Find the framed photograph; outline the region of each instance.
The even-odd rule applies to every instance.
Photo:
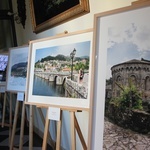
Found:
[[[28,45],[26,46],[14,47],[9,49],[9,58],[7,72],[6,87],[6,91],[19,92],[25,92],[26,86],[26,80],[27,70],[28,60],[28,56],[29,46]]]
[[[91,72],[93,68],[91,68],[93,59],[92,46],[92,30],[87,30],[84,32],[75,33],[59,36],[39,40],[31,41],[30,44],[30,51],[28,73],[28,77],[26,98],[26,102],[31,104],[51,106],[59,107],[61,108],[66,107],[78,109],[89,109],[90,105],[91,87],[92,82],[91,80],[92,76]]]
[[[53,27],[60,24],[72,19],[78,17],[87,13],[89,13],[90,10],[89,5],[89,0],[67,0],[55,1],[45,0],[41,1],[37,0],[30,0],[30,9],[32,21],[33,27],[33,32],[37,33],[41,32],[45,30]]]
[[[99,127],[101,126],[102,131],[104,125],[104,132],[100,132],[104,135],[98,135],[97,139],[102,139],[103,143],[103,149],[144,149],[149,149],[149,143],[150,139],[148,135],[150,130],[150,122],[149,124],[150,110],[149,104],[150,100],[150,21],[149,17],[150,11],[150,1],[144,2],[143,3],[136,3],[131,6],[121,8],[114,10],[101,13],[95,14],[94,19],[94,38],[96,39],[94,42],[94,48],[98,57],[97,66],[98,69],[97,74],[97,96],[101,99],[96,103],[99,114],[96,120],[100,119],[99,123]],[[143,143],[141,139],[144,139],[144,145]]]

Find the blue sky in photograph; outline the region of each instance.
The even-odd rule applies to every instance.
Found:
[[[75,55],[76,57],[89,56],[90,54],[90,41],[84,41],[86,42],[74,43],[75,44],[62,45],[58,46],[50,47],[39,49],[36,50],[35,62],[36,62],[42,58],[49,56],[58,56],[56,55],[60,54],[67,56],[70,56],[70,54],[74,49],[75,47],[76,51],[76,55]]]
[[[110,27],[108,30],[108,38],[107,57],[107,78],[108,80],[111,76],[111,73],[110,68],[114,65],[127,61],[134,59],[142,60],[140,59],[143,58],[149,60],[150,60],[150,27],[147,23],[147,25],[142,24],[138,25],[134,23],[130,23],[129,26],[124,27],[118,26],[114,27]]]
[[[20,50],[20,48],[16,50],[17,49],[12,50],[11,66],[13,66],[15,64],[22,62],[27,62],[28,60],[28,47],[24,47],[22,48]]]

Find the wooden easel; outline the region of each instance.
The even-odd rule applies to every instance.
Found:
[[[34,106],[30,105],[30,113],[29,117],[30,115],[29,121],[30,119],[29,124],[29,150],[32,150],[33,148],[33,107]]]
[[[60,150],[61,148],[61,133],[62,117],[62,113],[63,109],[61,110],[60,115],[60,119],[61,120],[57,121],[57,131],[56,140],[56,144],[54,144],[51,138],[49,131],[50,118],[49,120],[48,117],[48,109],[47,107],[43,107],[47,109],[46,116],[46,118],[45,119],[41,111],[42,106],[41,106],[37,108],[40,114],[42,121],[45,127],[44,130],[43,142],[42,146],[42,150],[46,150],[47,146],[47,139],[50,139],[50,142],[53,143],[52,145],[53,149]],[[75,114],[76,111],[77,113],[77,110],[73,111],[68,110],[70,113],[70,117],[71,133],[71,140],[72,150],[75,150],[76,148],[76,138],[75,129],[76,129],[80,139],[82,145],[84,149],[85,150],[87,150],[87,146],[83,136],[77,120]],[[30,105],[30,116],[29,137],[29,150],[33,150],[33,107],[34,106]],[[68,33],[68,31],[64,31],[63,33],[57,34],[59,36],[60,34],[60,36]]]
[[[70,111],[70,118],[71,132],[71,142],[72,148],[71,146],[72,150],[76,150],[76,141],[75,128],[77,132],[81,142],[82,146],[84,150],[87,150],[87,146],[83,136],[80,128],[76,117],[75,114],[75,112],[78,112],[76,111]]]
[[[48,129],[50,121],[47,119],[46,119],[46,122],[42,112],[41,108],[48,108],[46,107],[41,107],[37,106],[37,108],[39,112],[42,122],[45,127],[44,131],[45,135],[43,138],[43,140],[47,145],[47,138],[50,142],[50,146],[51,145],[54,150],[55,148],[55,143],[52,139]],[[29,128],[29,150],[33,150],[33,125],[34,127],[33,118],[34,118],[33,114],[34,110],[34,106],[30,105],[30,113],[29,117],[30,115]],[[49,117],[47,116],[46,116],[46,118]],[[48,111],[47,114],[48,115]]]
[[[44,134],[43,139],[42,150],[46,150],[47,146],[47,139],[49,131],[49,127],[50,121],[48,118],[48,109],[47,107],[47,112],[45,122]],[[61,122],[62,118],[62,110],[60,113],[60,121],[57,121],[57,136],[55,149],[58,150],[60,149],[60,143],[61,139],[60,141],[61,137],[61,126],[62,120]]]
[[[41,118],[42,120],[43,125],[45,125],[45,119],[41,109],[41,107],[37,107],[38,110]],[[50,141],[50,145],[54,148],[55,148],[55,143],[52,139],[49,131],[48,133],[47,137],[48,135],[48,140]]]
[[[7,94],[6,90],[3,94],[4,94],[3,108],[2,117],[2,122],[0,124],[2,127],[6,127],[4,126],[9,127],[9,143],[10,143],[12,128],[12,96],[10,93],[9,107],[9,123],[5,123],[5,120],[6,106]],[[1,94],[2,96],[2,93],[0,93]]]
[[[10,143],[10,150],[13,150],[14,139],[16,130],[17,121],[18,117],[19,103],[22,103],[22,111],[21,120],[20,135],[19,150],[22,150],[23,144],[24,130],[25,116],[25,104],[23,100],[23,102],[21,101],[16,100],[15,110],[14,119],[12,133]]]
[[[3,101],[3,113],[2,113],[2,122],[1,124],[3,128],[4,126],[10,127],[11,125],[7,123],[5,123],[5,112],[6,112],[6,99],[7,99],[7,92],[4,93],[4,101]],[[10,116],[12,116],[12,104],[10,104]],[[12,100],[11,97],[10,97],[10,103],[12,103]],[[10,119],[9,119],[9,123],[10,123],[10,119],[12,118],[10,117]],[[10,95],[10,96],[12,96]],[[2,94],[2,93],[1,93]]]
[[[70,119],[71,133],[71,148],[72,150],[76,150],[76,139],[75,128],[77,132],[79,137],[84,150],[87,150],[87,146],[83,136],[80,128],[76,117],[75,114],[76,111],[72,110],[74,111],[69,111],[70,115]],[[48,118],[48,108],[47,111],[45,123],[44,135],[43,139],[42,150],[46,150],[47,146],[47,134],[49,131],[49,126],[50,120]],[[60,150],[61,144],[60,146],[61,138],[61,132],[62,116],[62,109],[61,112],[60,121],[57,122],[57,132],[56,147],[55,149],[58,150]]]

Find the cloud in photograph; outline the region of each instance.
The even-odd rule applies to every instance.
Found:
[[[121,26],[112,27],[108,29],[108,38],[109,36],[108,43],[108,48],[114,47],[112,46],[115,44],[121,43],[124,42],[128,43],[126,42],[133,43],[135,45],[137,45],[137,50],[140,51],[149,50],[150,48],[150,27],[145,25],[138,26],[134,23],[131,23],[128,27],[124,28],[119,27]]]
[[[137,59],[140,60],[141,58],[148,59],[149,61],[150,57],[150,27],[142,24],[138,25],[135,24],[135,23],[131,23],[127,26],[117,26],[108,28],[108,38],[107,57],[107,79],[110,78],[111,74],[110,68],[114,65],[133,59]]]

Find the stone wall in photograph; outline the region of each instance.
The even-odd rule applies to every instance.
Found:
[[[139,133],[148,134],[150,134],[150,114],[144,111],[135,110],[127,109],[122,109],[118,107],[113,104],[110,104],[107,109],[105,113],[105,116],[112,122],[124,128],[129,129],[130,129]]]

